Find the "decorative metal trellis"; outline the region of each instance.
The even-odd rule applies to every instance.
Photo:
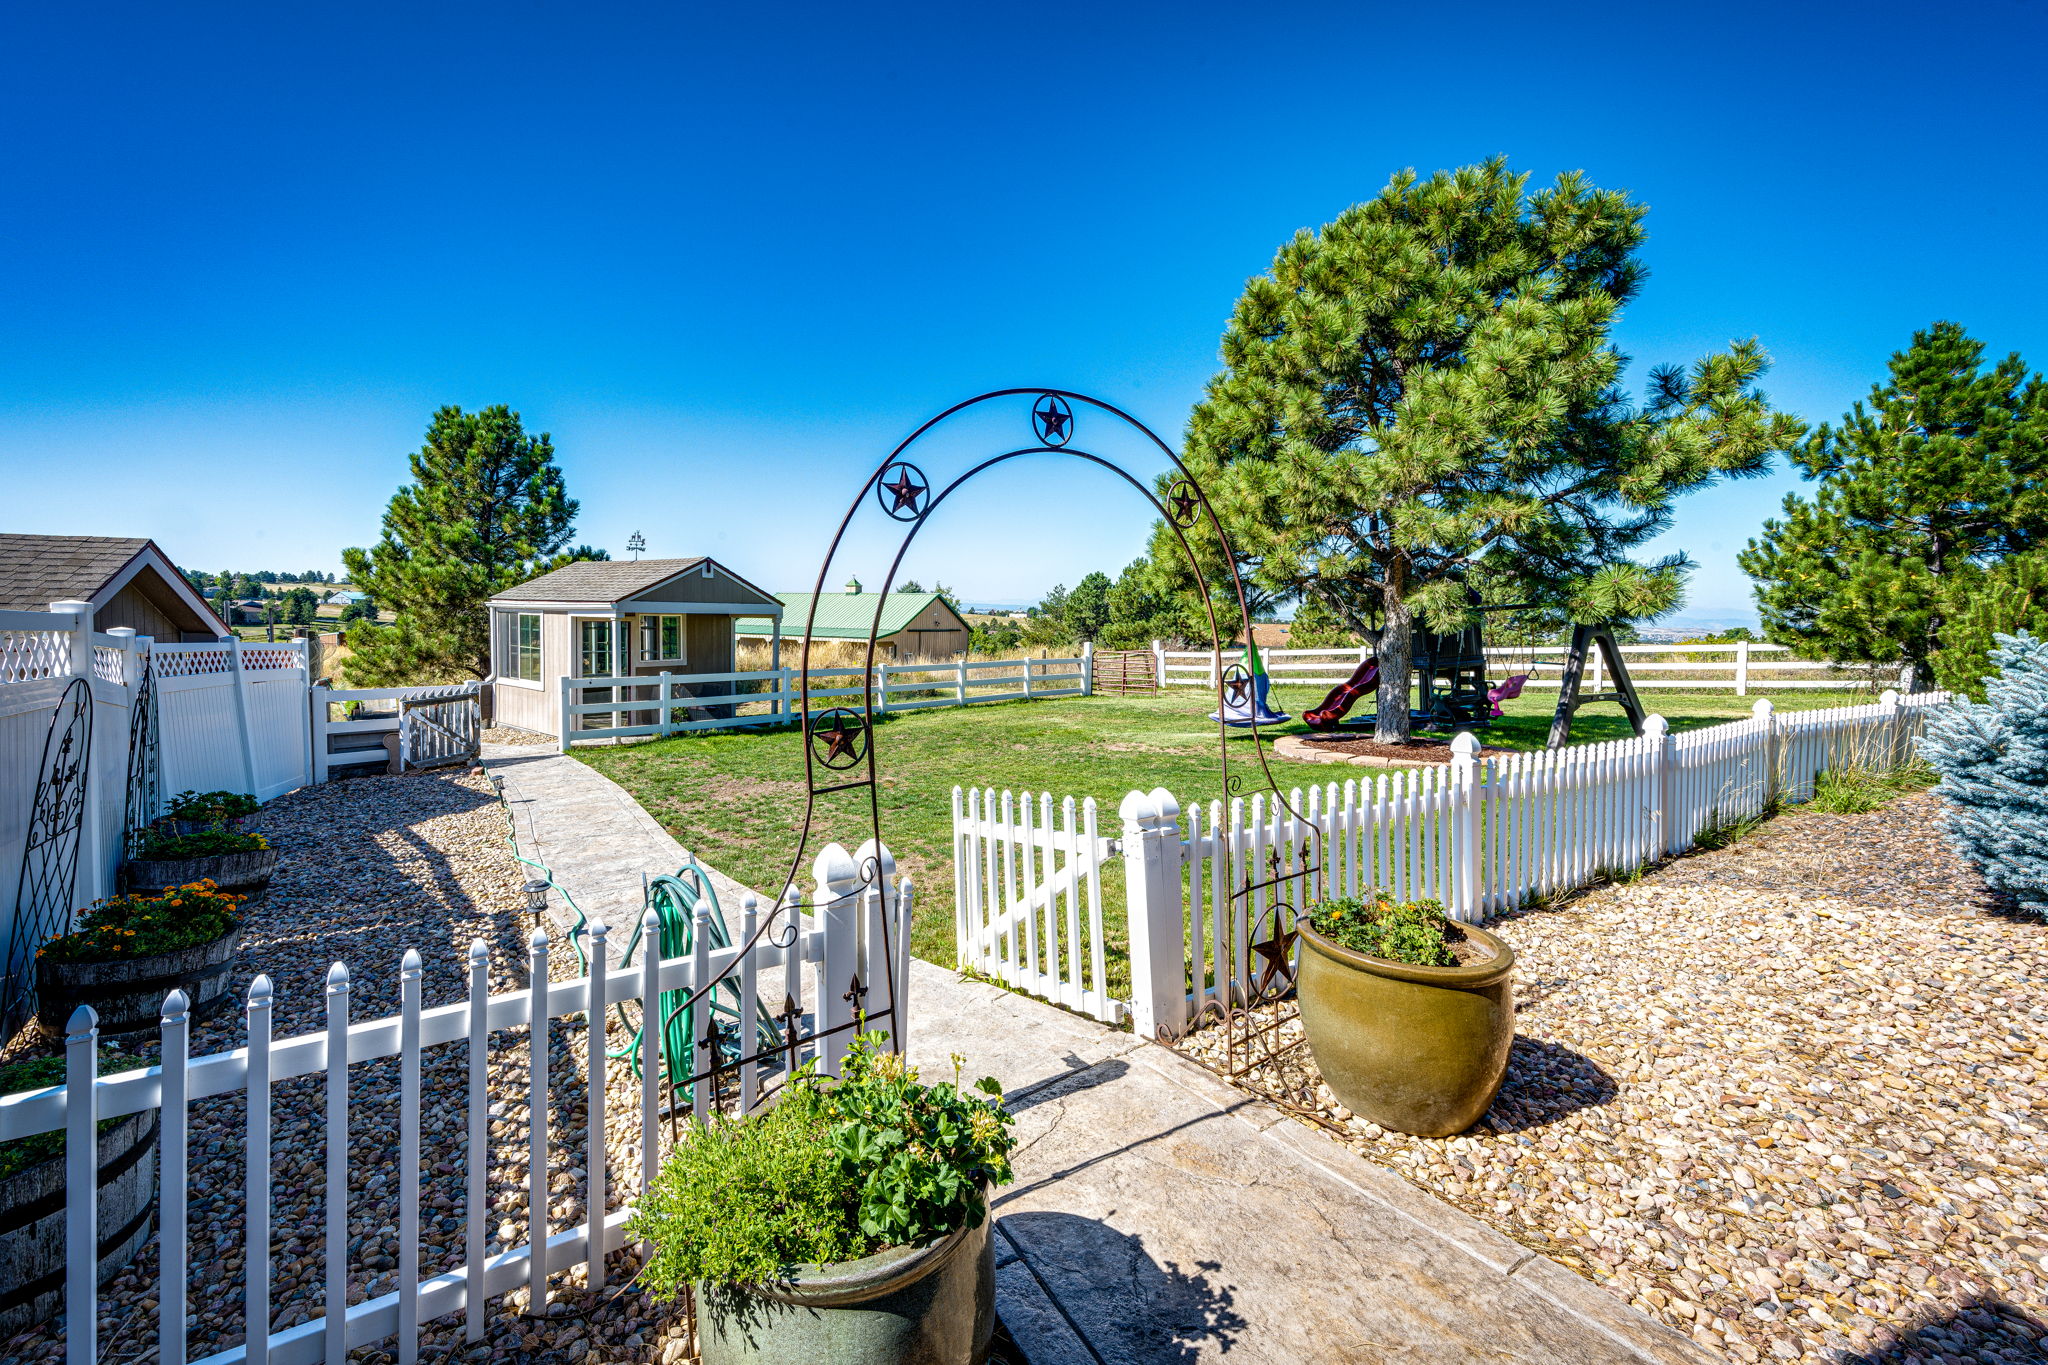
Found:
[[[141,655],[141,671],[134,691],[130,721],[127,784],[124,818],[129,857],[136,857],[138,844],[145,830],[162,813],[160,740],[153,652]]]
[[[0,1037],[10,1036],[28,1014],[34,999],[35,952],[44,942],[70,927],[89,781],[93,723],[93,701],[88,679],[78,676],[65,689],[55,706],[43,748],[17,885],[15,918],[8,946],[4,980],[0,980]]]

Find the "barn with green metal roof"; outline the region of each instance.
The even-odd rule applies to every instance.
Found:
[[[780,637],[787,641],[802,641],[807,620],[813,620],[809,632],[814,639],[865,640],[873,626],[883,655],[897,662],[926,661],[956,658],[969,649],[971,626],[943,596],[932,592],[866,593],[855,578],[841,592],[816,595],[815,621],[811,615],[813,593],[777,593],[784,609],[779,620]],[[738,637],[769,638],[776,633],[778,623],[765,616],[741,617],[734,626]]]

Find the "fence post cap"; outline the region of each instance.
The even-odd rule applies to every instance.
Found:
[[[545,930],[536,927],[531,933],[528,940],[529,952],[536,954],[545,954],[548,948],[548,936]]]
[[[488,946],[482,938],[477,938],[472,940],[468,953],[469,962],[474,966],[484,965],[488,962],[489,952]]]
[[[110,627],[105,633],[126,639],[137,636],[137,632],[133,627]]]
[[[1477,755],[1481,748],[1481,743],[1472,731],[1460,731],[1454,737],[1450,746],[1455,756],[1470,758]]]
[[[589,923],[586,930],[594,943],[602,943],[607,937],[610,931],[608,924],[600,918]]]
[[[326,987],[329,994],[345,992],[349,987],[350,974],[346,964],[337,960],[331,966],[326,976]]]
[[[250,986],[247,999],[250,1007],[269,1006],[273,995],[273,987],[270,977],[266,974],[260,974],[255,977]]]
[[[1151,799],[1147,793],[1134,790],[1127,793],[1119,805],[1119,815],[1127,824],[1134,825],[1140,824],[1153,810]]]
[[[1644,719],[1643,734],[1645,738],[1663,738],[1669,734],[1669,721],[1660,714],[1652,713]]]
[[[79,1005],[68,1019],[66,1027],[67,1043],[82,1042],[97,1031],[98,1015],[90,1005]]]
[[[843,888],[859,880],[859,868],[853,856],[838,842],[830,842],[820,851],[813,863],[813,876],[821,888]]]
[[[48,609],[54,614],[74,614],[92,610],[91,602],[85,600],[77,599],[65,599],[51,602]]]
[[[650,936],[651,940],[658,941],[658,936],[660,932],[660,918],[657,912],[650,908],[644,912],[641,923],[644,935]]]
[[[1767,717],[1775,711],[1774,703],[1767,697],[1757,699],[1752,708],[1753,714],[1759,717]]]
[[[1894,708],[1898,706],[1900,701],[1900,693],[1895,689],[1886,689],[1880,694],[1879,705],[1888,708]]]
[[[864,867],[871,858],[876,862],[878,880],[885,881],[895,875],[896,861],[892,852],[886,845],[871,838],[862,842],[853,855],[857,866]]]
[[[408,948],[402,958],[401,965],[401,979],[417,978],[423,973],[423,962],[419,951],[415,948]]]
[[[164,999],[161,1011],[162,1023],[181,1023],[185,1021],[190,1009],[188,995],[181,989],[173,989]]]

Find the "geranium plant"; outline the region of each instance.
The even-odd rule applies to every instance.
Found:
[[[1312,929],[1342,947],[1372,957],[1411,965],[1430,966],[1455,966],[1458,961],[1449,944],[1463,937],[1462,931],[1446,915],[1440,903],[1425,899],[1402,901],[1382,895],[1369,898],[1333,898],[1310,906],[1308,916]]]
[[[708,1125],[692,1129],[670,1155],[628,1227],[628,1234],[655,1244],[642,1280],[658,1293],[673,1294],[693,1284],[736,1290],[782,1282],[799,1266],[850,1261],[890,1247],[925,1245],[964,1227],[977,1227],[986,1215],[985,1187],[1010,1180],[1011,1115],[1002,1107],[998,1082],[986,1077],[967,1090],[955,1080],[926,1086],[898,1054],[883,1051],[884,1034],[866,1032],[856,1040],[837,1080],[805,1069],[790,1082],[775,1108],[746,1118],[714,1117]]]
[[[118,961],[153,955],[212,942],[236,927],[240,921],[239,906],[248,898],[221,891],[212,880],[203,880],[165,889],[155,896],[130,894],[100,901],[86,913],[78,929],[49,941],[38,952],[37,957],[70,962]]]

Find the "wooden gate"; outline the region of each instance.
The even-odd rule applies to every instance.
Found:
[[[400,771],[413,772],[475,760],[480,751],[480,709],[477,685],[471,683],[455,691],[403,697],[399,699],[399,743]]]

